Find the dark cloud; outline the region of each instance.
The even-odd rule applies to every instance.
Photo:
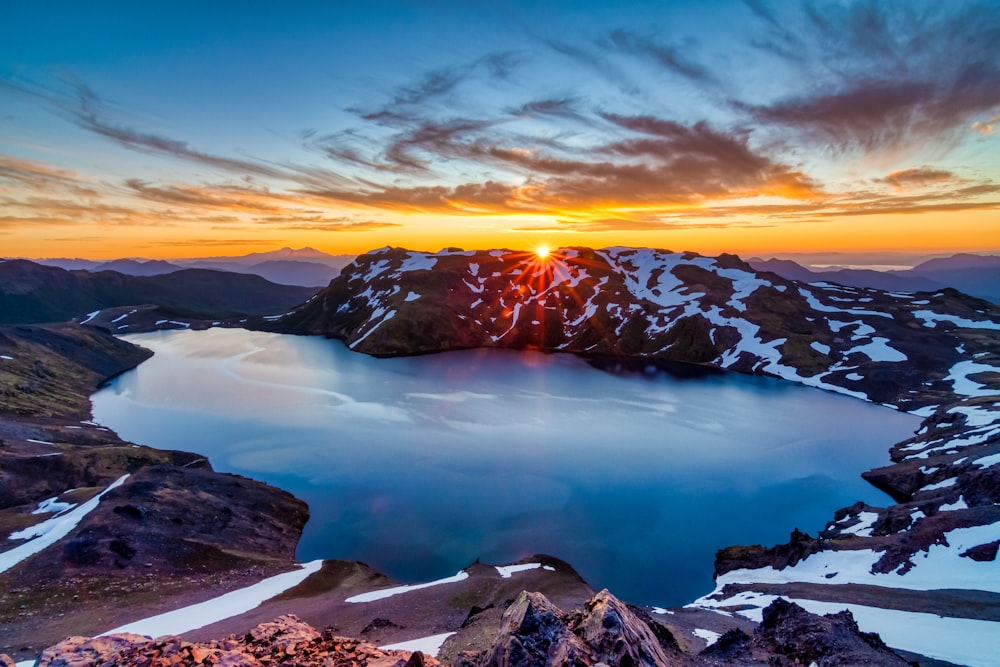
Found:
[[[478,63],[484,67],[491,78],[498,80],[506,80],[510,79],[515,69],[523,63],[525,58],[523,53],[512,51],[505,51],[488,54],[479,59]]]
[[[467,183],[453,187],[439,186],[391,187],[374,188],[366,192],[338,190],[301,190],[300,193],[307,196],[360,204],[368,206],[421,211],[465,211],[470,213],[481,212],[509,211],[515,208],[516,187],[491,181],[480,183]]]
[[[303,189],[300,194],[374,206],[426,211],[457,211],[491,213],[567,210],[577,207],[646,205],[651,207],[701,203],[707,199],[768,194],[808,200],[822,196],[819,186],[804,173],[751,149],[746,132],[725,133],[700,122],[691,126],[649,116],[629,117],[607,114],[604,118],[632,136],[628,139],[560,155],[541,150],[516,148],[489,141],[485,134],[490,125],[450,125],[443,131],[436,129],[410,144],[439,157],[455,157],[522,175],[517,186],[492,179],[450,187],[441,185],[385,186],[370,181],[362,191],[337,188]],[[475,138],[470,141],[455,141],[455,135],[468,133]]]
[[[454,91],[471,73],[475,66],[459,65],[450,67],[439,68],[426,72],[415,81],[409,84],[397,87],[391,95],[391,99],[383,105],[369,109],[351,107],[347,110],[357,115],[363,120],[391,127],[406,123],[414,114],[416,109],[422,108],[429,102],[437,98],[445,96]]]
[[[507,80],[521,60],[523,55],[512,51],[487,54],[470,63],[438,68],[426,72],[413,82],[396,88],[388,102],[380,106],[370,109],[354,107],[347,109],[366,121],[389,127],[409,126],[416,119],[423,119],[427,106],[441,98],[447,98],[458,89],[460,85],[472,78],[480,71],[485,71],[488,77],[495,80]]]
[[[389,143],[384,154],[385,159],[391,164],[420,171],[428,171],[427,162],[414,154],[414,150],[429,154],[435,158],[466,156],[469,151],[467,147],[460,145],[461,138],[478,133],[494,125],[496,121],[486,121],[460,118],[441,121],[425,121],[410,131],[400,134]]]
[[[570,98],[554,98],[528,102],[517,107],[508,109],[507,113],[517,117],[548,117],[582,119],[582,115],[577,109],[577,101]]]
[[[767,5],[756,0],[746,2],[766,31],[763,47],[784,60],[811,87],[809,93],[762,103],[734,102],[735,109],[746,112],[754,122],[785,131],[790,127],[807,140],[840,151],[876,152],[921,147],[951,148],[974,117],[1000,107],[1000,14],[994,5],[977,3],[875,2],[784,4]]]
[[[615,48],[631,55],[650,60],[656,64],[674,73],[701,83],[715,83],[714,77],[709,70],[692,60],[684,53],[685,49],[680,47],[661,44],[653,37],[639,34],[623,29],[617,29],[610,32],[607,38],[608,42]]]
[[[857,148],[869,152],[911,144],[923,145],[932,140],[950,141],[957,130],[965,130],[969,117],[992,109],[1000,104],[1000,71],[975,70],[964,72],[961,78],[946,85],[923,81],[866,80],[852,83],[848,88],[832,93],[783,101],[767,106],[740,105],[758,121],[803,129],[812,140],[843,150]]]

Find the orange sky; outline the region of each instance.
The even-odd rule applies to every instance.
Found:
[[[810,252],[1000,252],[1000,13],[960,3],[899,3],[814,6],[724,1],[694,8],[688,2],[542,7],[531,3],[442,5],[437,12],[410,4],[393,5],[392,19],[363,3],[312,6],[310,16],[248,7],[236,15],[216,6],[194,18],[182,7],[160,7],[153,21],[142,5],[64,7],[56,13],[28,2],[11,9],[0,26],[0,256],[164,259],[239,254],[306,245],[334,254],[354,254],[389,244],[414,249],[624,245],[758,256]]]

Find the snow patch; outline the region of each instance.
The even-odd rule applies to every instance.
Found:
[[[375,324],[360,338],[356,340],[349,345],[350,349],[353,349],[370,335],[383,324],[394,317],[397,312],[393,310],[388,312],[384,317]],[[372,319],[381,316],[384,311],[383,309],[378,309],[373,314]]]
[[[972,465],[978,466],[982,468],[988,468],[1000,463],[1000,452],[995,454],[991,455],[972,461]]]
[[[914,565],[905,575],[894,572],[876,574],[871,571],[873,565],[881,558],[882,554],[871,549],[832,551],[825,551],[810,555],[794,566],[778,570],[771,567],[734,570],[717,577],[715,592],[695,602],[695,606],[720,593],[726,584],[741,583],[769,583],[864,584],[911,590],[958,589],[982,590],[1000,593],[1000,578],[991,574],[996,566],[993,562],[981,563],[959,555],[969,548],[996,540],[996,525],[986,525],[966,528],[959,528],[945,533],[945,544],[931,544],[926,552],[917,552],[910,558]]]
[[[503,566],[494,566],[502,578],[510,578],[513,573],[541,568],[541,563],[530,563],[526,564],[518,564]]]
[[[130,475],[126,474],[119,478],[100,493],[72,510],[11,534],[7,540],[29,540],[14,548],[0,554],[0,572],[5,572],[26,559],[52,545],[70,533],[86,515],[95,509],[104,495],[125,482]]]
[[[949,322],[958,328],[975,329],[1000,330],[1000,324],[990,321],[975,321],[953,315],[937,313],[929,310],[918,310],[913,312],[914,317],[923,321],[923,326],[930,328],[936,328],[938,322]]]
[[[864,354],[873,362],[902,362],[908,360],[907,356],[898,350],[888,345],[890,339],[879,337],[873,337],[869,343],[855,347],[846,351],[845,356],[857,352]]]
[[[444,584],[460,582],[468,578],[469,574],[463,570],[452,576],[429,582],[420,584],[403,585],[364,593],[347,598],[344,602],[353,603],[361,603],[374,601],[413,591]]]
[[[956,483],[957,479],[956,477],[952,477],[933,484],[928,485],[921,487],[920,491],[927,491],[936,490],[947,487],[952,486]]]
[[[872,512],[862,512],[858,515],[859,523],[849,528],[842,530],[842,533],[856,535],[862,537],[870,537],[872,528],[874,523],[878,518],[879,514]]]
[[[34,515],[50,513],[60,514],[77,506],[77,503],[62,502],[58,501],[58,496],[41,501],[35,510],[31,512]]]
[[[104,632],[100,636],[123,633],[132,633],[153,637],[181,634],[246,612],[257,607],[265,601],[297,585],[322,568],[323,560],[316,560],[300,565],[299,569],[267,578],[255,584],[206,601],[140,620]]]
[[[997,395],[1000,391],[990,389],[984,385],[969,379],[970,375],[982,373],[997,373],[998,369],[992,366],[967,360],[956,363],[952,368],[949,375],[945,380],[952,382],[954,393],[972,397],[979,397]]]
[[[405,297],[404,301],[408,302],[413,301],[418,299],[422,296],[414,292],[410,291],[406,297]]]
[[[939,511],[952,511],[968,509],[969,508],[967,504],[964,499],[961,495],[958,500],[953,503],[947,504],[943,504],[939,507]]]
[[[705,640],[708,646],[710,646],[717,642],[720,637],[722,636],[721,633],[715,632],[710,630],[697,628],[692,630],[692,632],[695,636]]]
[[[437,264],[437,258],[418,252],[410,252],[408,258],[404,260],[399,269],[399,273],[420,270],[430,270]]]
[[[420,651],[426,655],[436,657],[445,641],[457,632],[448,632],[439,634],[415,639],[382,646],[378,648],[385,650],[400,650],[412,652]]]

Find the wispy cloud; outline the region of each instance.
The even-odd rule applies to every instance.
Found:
[[[7,191],[13,186],[27,189],[33,192],[50,193],[54,190],[78,197],[93,197],[98,194],[96,188],[71,171],[44,164],[40,162],[18,158],[12,156],[0,155],[0,193]]]
[[[925,187],[930,185],[953,182],[959,179],[950,171],[925,166],[893,171],[880,180],[898,190],[903,190],[915,187]]]
[[[768,37],[760,43],[812,84],[812,92],[754,104],[734,100],[734,107],[748,114],[754,122],[799,131],[805,140],[840,151],[881,152],[916,146],[950,147],[975,117],[1000,107],[1000,12],[978,3],[939,3],[935,6],[900,3],[807,4],[800,6],[781,5],[779,10],[757,0],[747,3],[767,28]]]
[[[655,64],[683,77],[702,83],[716,83],[715,78],[711,71],[691,58],[684,52],[690,49],[681,46],[664,44],[658,41],[656,37],[649,35],[643,35],[636,32],[620,28],[611,31],[607,37],[608,43],[613,47],[623,52],[640,58],[647,59]]]

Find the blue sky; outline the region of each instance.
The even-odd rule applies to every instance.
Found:
[[[347,253],[387,244],[434,249],[443,245],[527,247],[537,242],[597,246],[620,244],[748,253],[832,250],[987,251],[999,248],[1000,162],[995,126],[1000,123],[1000,5],[996,2],[747,2],[513,3],[455,2],[124,3],[3,3],[0,30],[0,241],[11,255],[185,256],[298,244]]]

